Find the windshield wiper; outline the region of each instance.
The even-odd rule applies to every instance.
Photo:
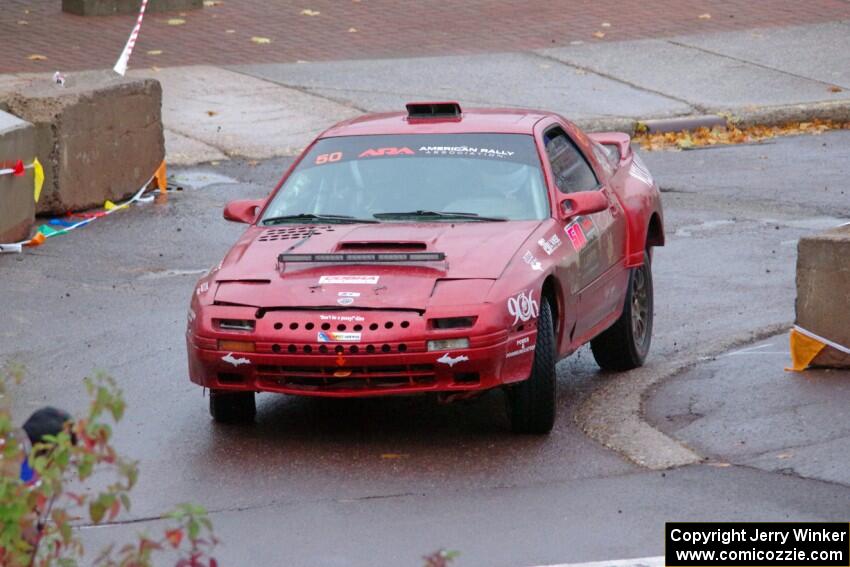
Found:
[[[286,215],[272,217],[263,219],[262,224],[267,225],[296,221],[307,222],[312,221],[336,223],[367,223],[372,224],[380,222],[372,219],[360,219],[347,215],[325,214],[301,213],[300,214]]]
[[[386,212],[373,214],[374,217],[380,219],[397,219],[434,217],[442,219],[461,220],[490,221],[506,221],[509,219],[498,217],[493,217],[481,216],[475,213],[465,212],[441,212],[435,211],[415,210],[417,211],[397,212]]]

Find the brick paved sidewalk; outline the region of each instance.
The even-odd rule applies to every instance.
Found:
[[[130,68],[200,64],[218,65],[456,54],[523,50],[566,45],[576,41],[600,42],[741,29],[760,26],[778,26],[850,19],[850,2],[842,0],[574,0],[521,2],[516,0],[302,0],[215,0],[216,5],[183,14],[147,14]],[[109,68],[114,64],[132,27],[134,16],[91,17],[85,18],[61,13],[59,0],[0,0],[0,73]],[[269,44],[254,44],[252,37],[269,38]],[[168,25],[171,18],[186,20],[182,25]],[[31,61],[30,55],[43,55],[47,60]],[[316,15],[305,15],[301,11],[320,12]]]

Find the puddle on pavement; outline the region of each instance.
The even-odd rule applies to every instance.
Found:
[[[194,189],[202,189],[210,185],[223,184],[231,184],[240,183],[236,179],[215,172],[202,170],[192,170],[188,171],[182,171],[172,176],[171,181],[176,185]]]

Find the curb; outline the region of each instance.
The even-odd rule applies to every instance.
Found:
[[[640,120],[622,117],[583,119],[574,121],[578,126],[587,132],[614,131],[624,132],[633,137],[639,124],[644,126],[652,133],[692,130],[697,128],[731,124],[742,128],[754,126],[774,126],[792,122],[805,122],[815,120],[832,120],[838,122],[850,122],[850,99],[845,100],[761,107],[755,106],[711,109],[709,114],[695,114],[671,117],[650,117]]]

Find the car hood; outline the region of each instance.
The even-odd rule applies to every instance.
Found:
[[[216,302],[268,308],[285,307],[306,308],[350,306],[354,308],[393,308],[424,309],[435,300],[438,283],[448,280],[494,280],[500,277],[518,250],[542,221],[493,222],[386,223],[371,225],[285,225],[249,228],[227,255],[212,278],[218,285],[215,297]],[[443,252],[445,261],[373,263],[278,263],[278,254],[284,253]]]

